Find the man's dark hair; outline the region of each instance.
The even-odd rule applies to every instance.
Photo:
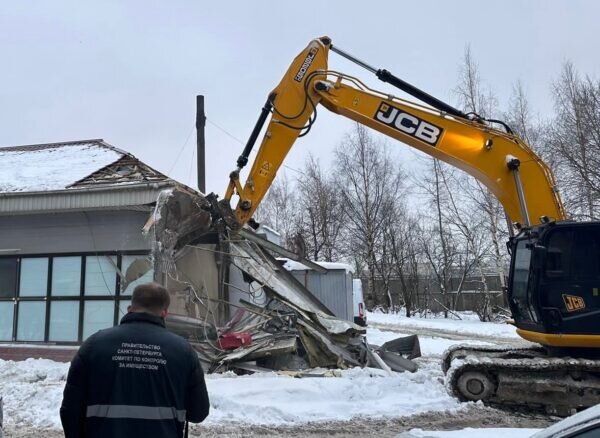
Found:
[[[146,310],[155,313],[159,313],[163,310],[168,308],[170,304],[170,297],[166,288],[157,283],[148,283],[144,284],[141,284],[135,287],[132,296],[131,305],[134,311],[139,311]]]

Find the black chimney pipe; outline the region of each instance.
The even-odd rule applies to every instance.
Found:
[[[197,182],[199,191],[206,194],[205,155],[205,130],[206,118],[204,108],[204,95],[197,95],[196,102],[197,106],[196,119],[197,141]]]

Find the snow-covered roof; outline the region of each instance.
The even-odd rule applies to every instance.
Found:
[[[349,273],[354,274],[354,269],[350,265],[345,263],[333,262],[315,261],[315,263],[319,265],[328,270],[344,270]],[[285,258],[279,258],[277,259],[284,262],[283,266],[286,270],[291,271],[308,270],[312,270],[311,268],[299,262]]]
[[[71,190],[81,187],[105,183],[113,184],[123,182],[143,182],[147,180],[139,171],[140,166],[154,177],[160,176],[163,180],[167,178],[140,162],[131,155],[112,146],[99,139],[57,143],[7,147],[0,148],[0,193],[17,193]],[[133,161],[138,164],[134,178],[131,177],[132,172],[125,175],[126,181],[123,180],[123,166],[115,168],[114,164],[126,161],[129,167]]]

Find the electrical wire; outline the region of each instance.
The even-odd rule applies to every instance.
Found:
[[[233,135],[225,129],[218,125],[218,124],[207,118],[206,119],[209,123],[215,127],[234,140],[243,145],[245,143],[244,142]]]
[[[244,142],[232,134],[224,128],[216,123],[212,121],[207,118],[206,120],[212,125],[221,131],[226,135],[240,144],[242,145],[246,144]],[[304,175],[306,176],[304,172],[298,169],[289,166],[285,164],[282,164],[282,167],[284,167],[299,174]]]
[[[185,141],[180,148],[175,160],[171,166],[167,174],[171,174],[172,171],[180,158],[183,151],[187,145],[190,138],[193,132],[195,125],[196,124],[193,124],[187,136]]]

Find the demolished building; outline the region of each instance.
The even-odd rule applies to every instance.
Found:
[[[346,368],[356,366],[373,366],[392,371],[417,370],[411,359],[420,355],[418,340],[413,336],[379,346],[370,346],[367,342],[364,328],[337,317],[277,261],[271,251],[280,251],[290,257],[290,252],[262,240],[248,228],[240,229],[227,213],[228,206],[218,203],[214,195],[205,196],[180,189],[164,191],[159,197],[156,208],[143,230],[153,238],[153,265],[155,281],[165,284],[172,294],[171,315],[167,322],[169,328],[188,339],[197,351],[207,371],[233,370],[247,372],[267,369],[300,372],[317,368]],[[297,260],[319,269],[323,268],[296,256]],[[126,272],[126,276],[134,278],[135,272]]]

